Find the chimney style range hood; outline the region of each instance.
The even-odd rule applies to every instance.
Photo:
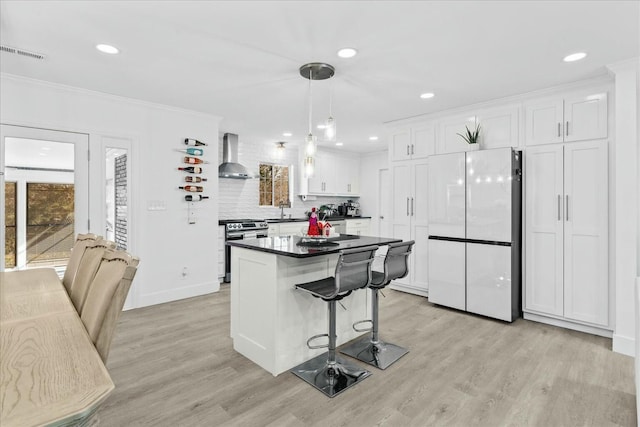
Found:
[[[223,155],[222,162],[219,166],[219,177],[222,178],[245,179],[255,178],[255,174],[251,172],[244,166],[238,163],[238,134],[225,133],[223,137]]]

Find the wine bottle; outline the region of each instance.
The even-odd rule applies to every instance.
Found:
[[[206,182],[207,180],[207,178],[203,178],[196,176],[185,176],[184,181],[185,179],[185,182],[195,183]]]
[[[208,162],[198,158],[186,156],[185,158],[184,156],[184,163],[191,164],[201,164],[208,163]]]
[[[202,192],[204,189],[204,187],[200,186],[189,185],[185,186],[180,186],[177,188],[190,192]]]
[[[184,140],[184,144],[190,146],[207,146],[208,144],[201,142],[195,139],[187,138]]]
[[[202,167],[192,166],[190,167],[179,167],[178,170],[181,170],[189,173],[198,174],[202,173]]]
[[[197,156],[202,156],[204,152],[203,149],[197,148],[190,148],[192,147],[185,149],[178,149],[177,151],[186,153],[190,155]]]
[[[205,199],[209,199],[209,196],[195,195],[185,195],[185,200],[188,201],[200,201]]]

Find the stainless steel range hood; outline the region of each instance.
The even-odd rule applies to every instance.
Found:
[[[223,137],[223,161],[219,166],[219,178],[245,179],[256,178],[255,174],[251,172],[244,166],[238,163],[238,134],[225,133]]]

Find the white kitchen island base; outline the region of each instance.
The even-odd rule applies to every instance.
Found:
[[[326,349],[309,349],[305,343],[311,336],[328,332],[327,302],[296,290],[294,285],[333,276],[338,255],[334,253],[301,258],[232,246],[231,251],[231,334],[234,349],[275,376],[326,351]],[[337,307],[337,344],[340,345],[363,334],[353,331],[352,324],[357,321],[370,318],[370,290],[359,290],[340,301],[347,310]],[[286,237],[271,237],[271,242],[277,246],[278,239],[286,239]]]

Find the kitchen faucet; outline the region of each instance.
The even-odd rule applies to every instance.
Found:
[[[291,208],[291,203],[288,199],[286,202],[280,201],[279,203],[279,207],[281,211],[280,215],[280,219],[284,219],[284,207]]]

